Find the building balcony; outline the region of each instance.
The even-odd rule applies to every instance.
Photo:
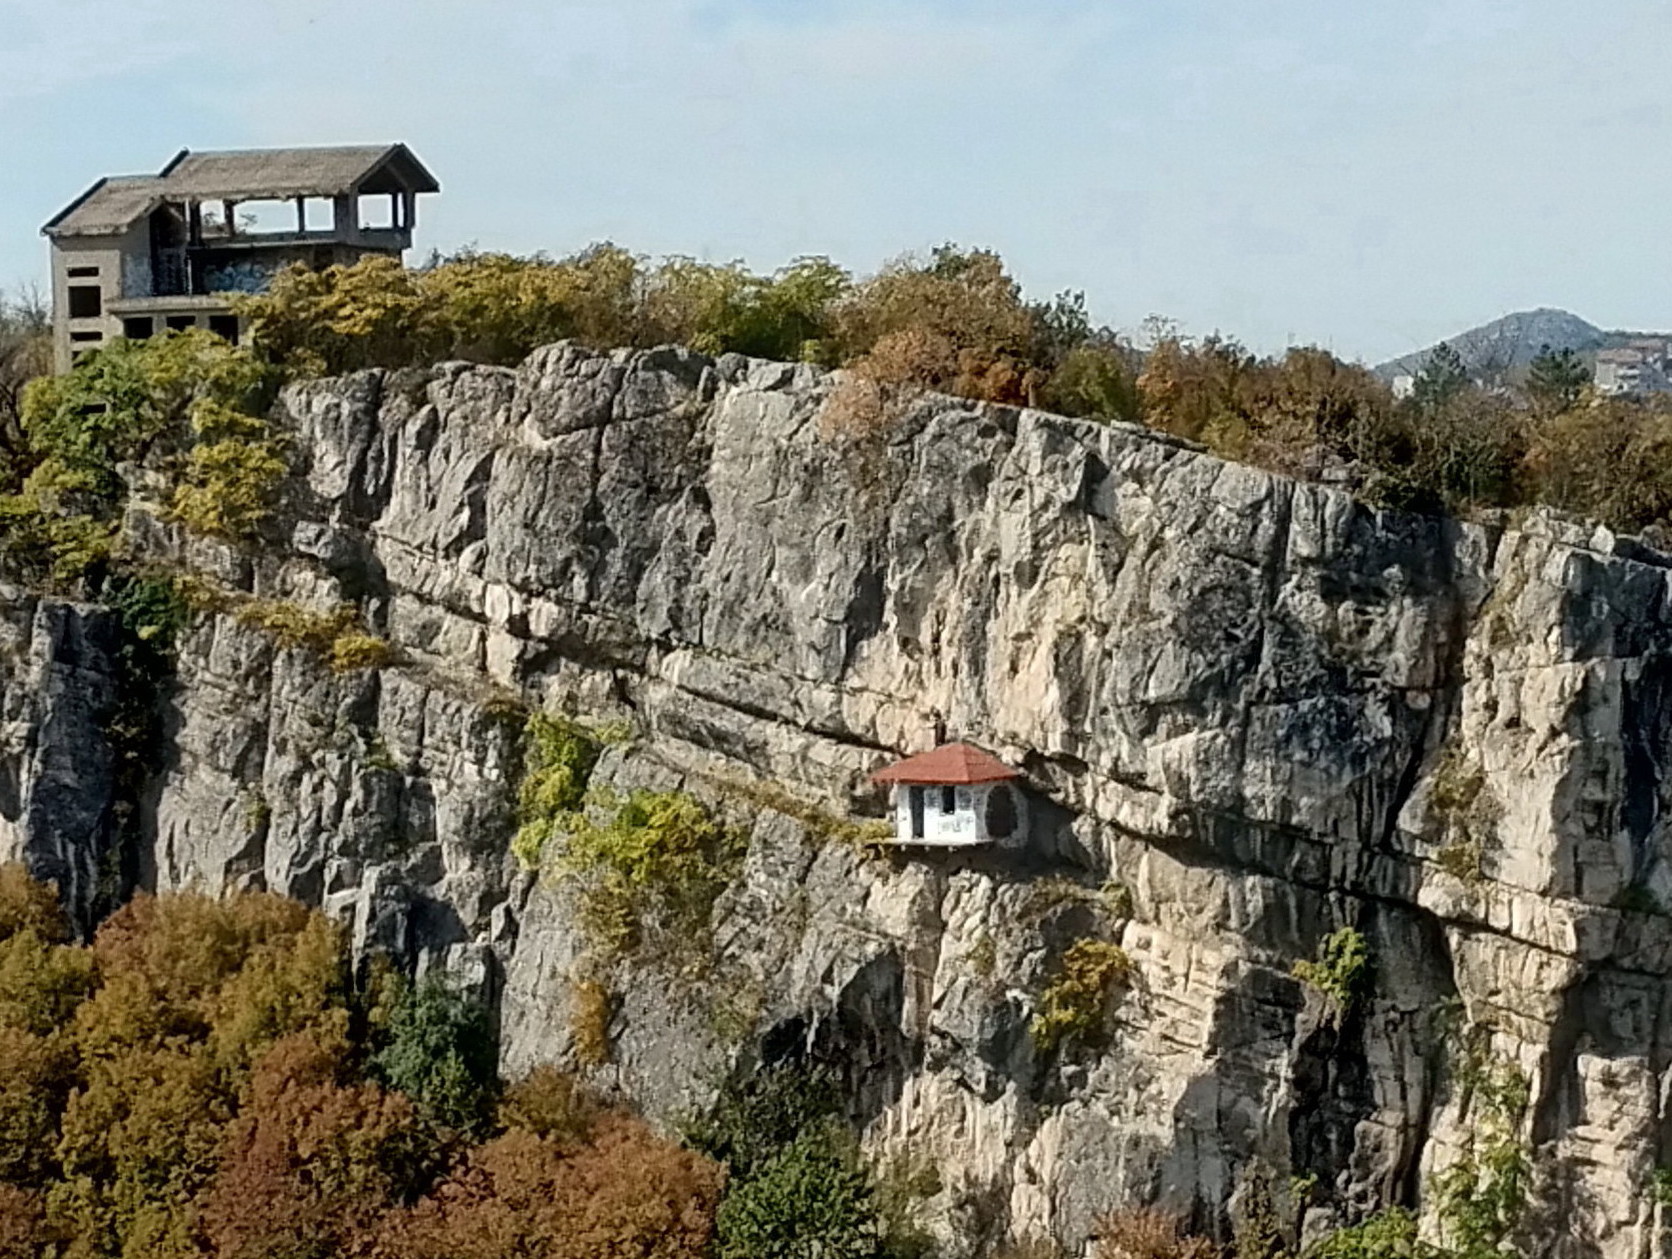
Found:
[[[222,253],[232,251],[291,250],[322,245],[335,245],[380,252],[399,253],[411,247],[412,233],[410,228],[385,227],[381,228],[362,228],[345,231],[334,229],[205,235],[201,243],[191,247],[191,253]]]
[[[105,309],[114,316],[220,313],[231,309],[227,294],[205,294],[201,295],[129,296],[110,301]]]

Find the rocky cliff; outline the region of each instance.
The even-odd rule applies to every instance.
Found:
[[[717,903],[713,955],[698,975],[643,957],[610,972],[610,1060],[591,1073],[668,1120],[696,1109],[727,1074],[807,1054],[839,1071],[874,1152],[939,1166],[924,1214],[954,1256],[1045,1233],[1076,1247],[1110,1206],[1159,1200],[1223,1236],[1265,1198],[1317,1231],[1389,1201],[1415,1202],[1471,1134],[1466,1055],[1514,1062],[1529,1078],[1538,1254],[1619,1258],[1651,1254],[1658,1227],[1654,1169],[1668,1158],[1672,869],[1664,859],[1672,734],[1672,563],[1629,542],[1539,517],[1499,528],[1376,512],[1339,493],[1230,464],[1147,431],[926,397],[869,432],[829,422],[833,378],[813,369],[668,351],[602,356],[554,345],[513,371],[458,365],[295,385],[279,405],[297,459],[280,539],[248,550],[188,538],[136,507],[130,529],[147,557],[225,588],[320,611],[357,601],[399,652],[387,667],[340,672],[223,607],[191,621],[138,776],[109,719],[126,683],[113,613],[6,590],[0,609],[5,746],[0,766],[0,851],[57,880],[85,919],[127,888],[263,886],[327,906],[359,943],[462,974],[496,1000],[507,1069],[574,1057],[575,981],[586,953],[569,887],[513,859],[522,706],[629,724],[594,773],[597,783],[687,789],[749,837],[743,872]],[[883,815],[868,773],[940,731],[979,743],[1027,772],[1029,840],[1020,850],[925,855],[867,850],[827,822]],[[1072,941],[1091,934],[1117,941],[1133,963],[1102,1045],[1047,1055],[1027,1035],[1042,989]],[[1291,971],[1344,925],[1369,942],[1371,987],[1343,1016]]]

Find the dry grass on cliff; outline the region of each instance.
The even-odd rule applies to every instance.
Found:
[[[1179,1216],[1152,1208],[1121,1208],[1099,1219],[1091,1254],[1093,1259],[1219,1259],[1220,1249],[1208,1239],[1186,1234]]]

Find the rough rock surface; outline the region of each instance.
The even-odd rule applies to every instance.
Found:
[[[1665,859],[1672,734],[1672,588],[1667,560],[1628,541],[1541,517],[1504,529],[1373,511],[1341,493],[1241,467],[1139,429],[927,397],[878,432],[836,426],[824,406],[837,382],[814,369],[668,351],[600,356],[560,344],[509,370],[456,365],[293,386],[280,403],[299,457],[283,543],[256,555],[188,539],[136,518],[145,547],[238,588],[319,608],[360,600],[403,655],[392,668],[341,674],[223,613],[200,616],[183,642],[166,710],[167,768],[140,794],[133,852],[110,861],[119,791],[102,722],[117,684],[108,614],[6,592],[0,610],[6,744],[0,759],[0,857],[18,853],[93,913],[100,871],[130,866],[155,888],[264,886],[324,905],[351,923],[356,942],[462,972],[497,999],[507,1069],[571,1055],[572,988],[587,953],[566,887],[521,871],[509,854],[520,760],[515,701],[632,722],[633,742],[606,755],[599,782],[688,788],[750,834],[745,873],[718,904],[713,968],[692,979],[666,959],[623,964],[612,975],[614,1060],[594,1073],[663,1118],[690,1112],[728,1072],[806,1052],[841,1069],[875,1151],[939,1164],[943,1189],[923,1209],[954,1257],[1037,1234],[1078,1247],[1110,1206],[1159,1200],[1224,1236],[1264,1185],[1313,1232],[1394,1199],[1412,1203],[1473,1130],[1457,1071],[1459,1027],[1474,1027],[1531,1078],[1541,1254],[1618,1259],[1650,1254],[1659,1221],[1650,1185],[1668,1146],[1672,868]],[[933,742],[937,729],[978,742],[1027,771],[1033,815],[1025,849],[959,855],[867,854],[810,819],[882,813],[867,772]],[[1070,942],[1091,933],[1117,940],[1135,963],[1103,1048],[1042,1057],[1026,1031],[1041,990]],[[1373,993],[1340,1021],[1290,971],[1344,924],[1364,932],[1374,957]],[[1316,1176],[1307,1207],[1287,1187]]]

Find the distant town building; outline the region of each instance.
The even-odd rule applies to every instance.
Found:
[[[1391,387],[1394,398],[1400,400],[1409,398],[1415,393],[1415,375],[1408,373],[1400,373],[1392,377]]]
[[[439,192],[438,182],[405,145],[208,152],[182,151],[157,175],[102,178],[42,228],[50,242],[54,345],[57,371],[67,370],[77,354],[119,337],[142,339],[164,331],[203,327],[236,342],[242,331],[227,296],[265,291],[275,273],[296,262],[318,269],[371,255],[401,257],[411,244],[418,195]]]
[[[1624,346],[1597,351],[1593,383],[1600,394],[1612,396],[1635,395],[1672,391],[1672,356],[1665,338],[1642,338],[1628,341]]]

